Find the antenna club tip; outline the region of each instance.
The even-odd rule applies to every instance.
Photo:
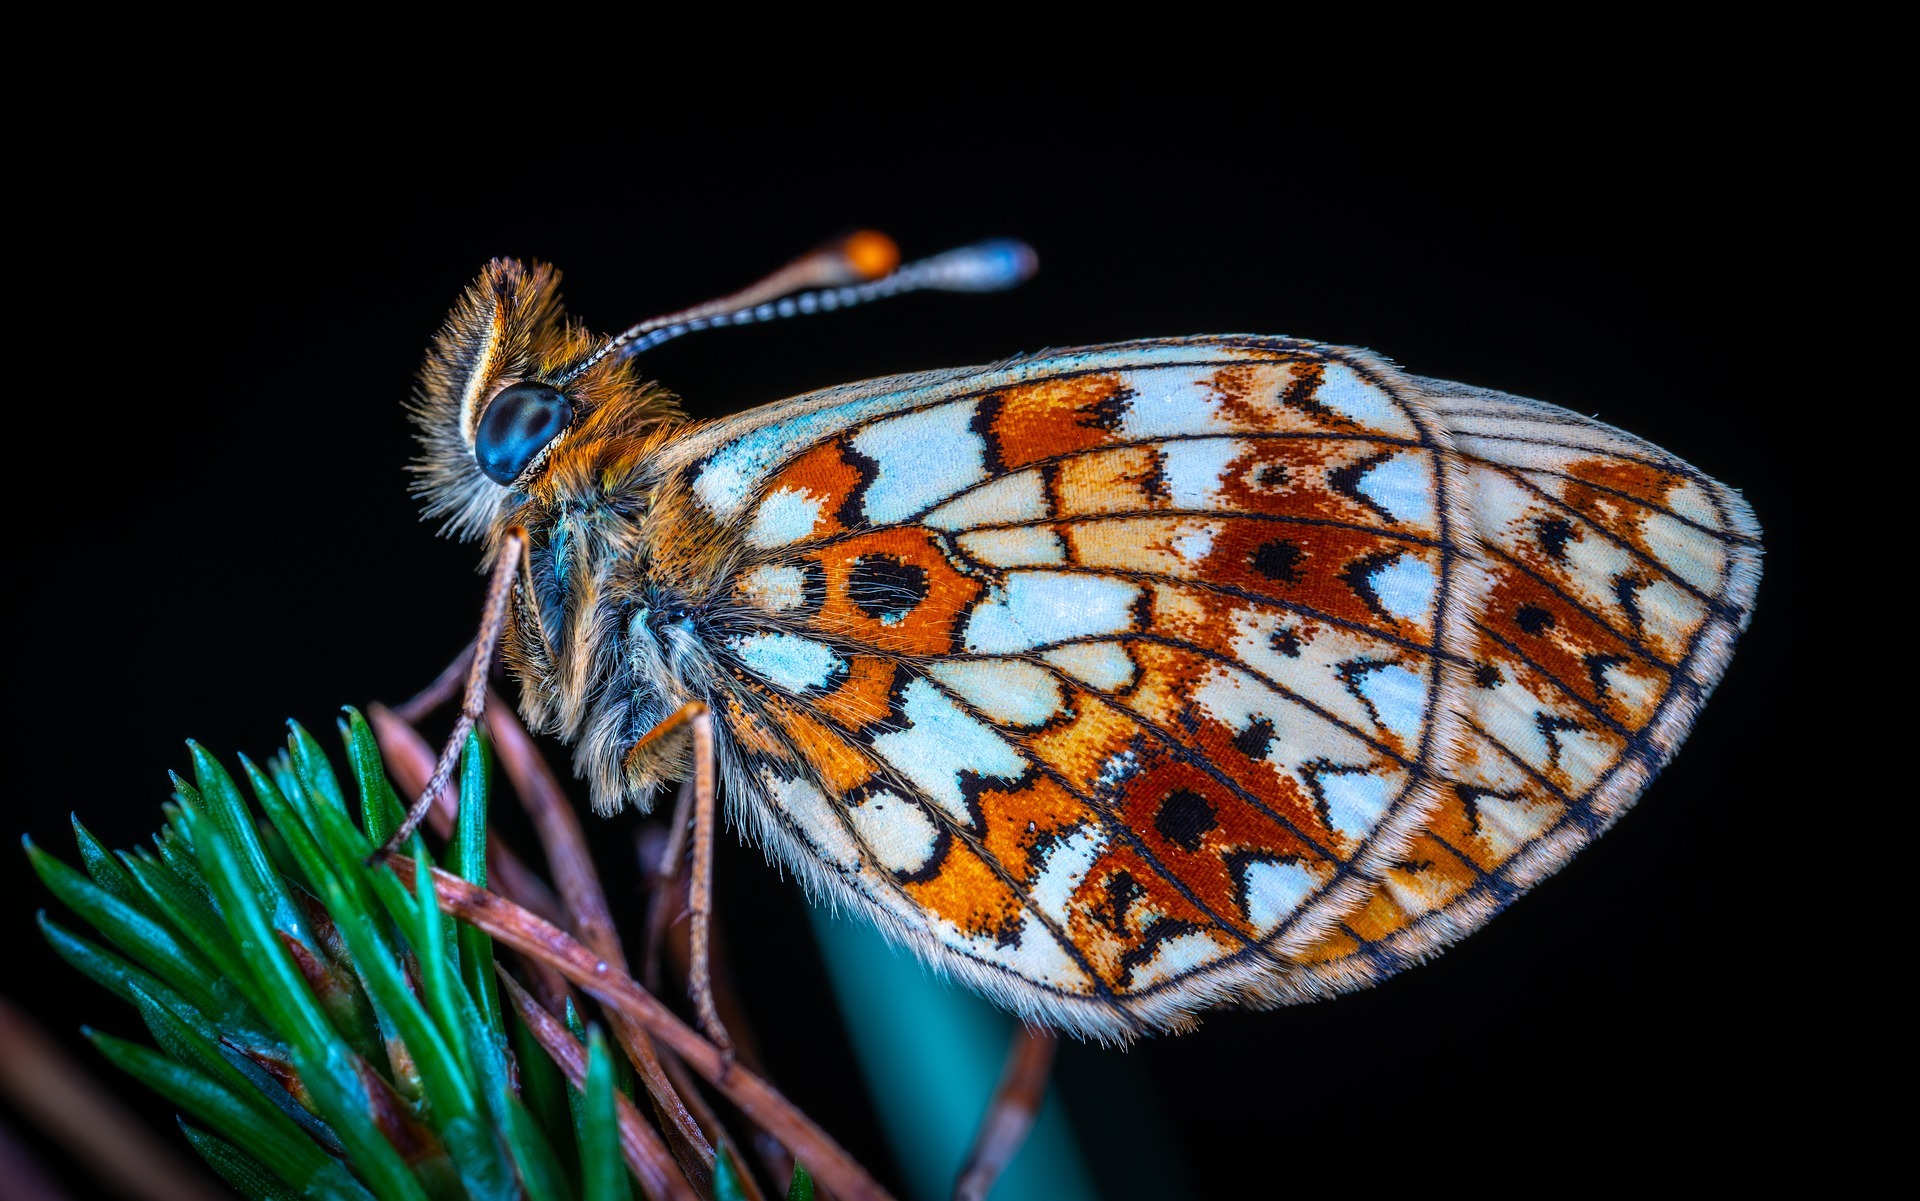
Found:
[[[983,256],[994,262],[1006,282],[1004,286],[1011,287],[1025,282],[1036,274],[1039,266],[1038,255],[1030,245],[1017,239],[1006,238],[991,240],[981,244],[979,249]]]
[[[876,280],[888,275],[898,267],[901,257],[897,244],[886,235],[873,230],[861,230],[847,237],[841,247],[842,254],[850,266],[865,280]]]
[[[927,267],[933,269],[937,279],[931,286],[954,291],[998,291],[1018,286],[1034,275],[1038,268],[1038,256],[1030,246],[1016,239],[993,239],[964,247],[927,261]]]

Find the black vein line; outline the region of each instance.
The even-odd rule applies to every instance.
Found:
[[[1030,897],[1010,878],[1001,864],[952,819],[942,806],[925,797],[924,790],[908,779],[867,744],[857,744],[851,736],[841,742],[874,769],[873,775],[891,783],[904,794],[926,800],[925,809],[986,862],[1013,895],[1022,899],[1024,907],[1034,915],[1092,981],[1096,994],[1121,1014],[1130,1029],[1145,1032],[1145,1026],[1125,1008],[1072,940],[1032,903]],[[772,716],[770,701],[761,701],[756,707],[793,756],[791,769],[817,786],[842,829],[872,865],[880,882],[893,888],[910,907],[931,915],[931,910],[900,887],[866,841],[852,825],[841,798],[822,783],[810,759]],[[930,930],[927,935],[942,950],[985,965],[1051,994],[1083,1001],[1086,997],[1038,982],[1026,974],[957,949]],[[853,734],[816,707],[809,699],[782,694],[777,698],[758,685],[749,683],[751,693],[788,702],[831,730]],[[811,848],[813,842],[770,800],[766,805],[793,831],[800,843]],[[815,852],[816,860],[826,862],[824,855]],[[830,869],[845,877],[846,873],[828,865]],[[927,682],[938,689],[937,680]],[[855,891],[860,891],[855,874]]]
[[[1547,476],[1564,480],[1627,502],[1648,511],[1659,513],[1725,544],[1759,546],[1759,540],[1733,532],[1728,528],[1716,529],[1661,505],[1618,489],[1550,468],[1495,463],[1476,457],[1474,461],[1526,474]],[[1709,477],[1694,475],[1688,481],[1714,487],[1702,487],[1720,510],[1718,498],[1714,494],[1719,485]]]
[[[885,907],[869,895],[857,869],[850,872],[831,864],[814,848],[811,839],[777,805],[770,802],[763,805],[786,830],[792,843],[807,849],[824,870],[845,880],[847,888],[885,914]],[[924,936],[944,953],[960,958],[1008,977],[1036,990],[1083,1004],[1089,1000],[1087,996],[1044,984],[1001,963],[997,963],[945,942],[933,930],[915,931]],[[1089,971],[1089,976],[1101,998],[1134,1030],[1146,1034],[1146,1027],[1128,1009],[1097,974]],[[839,822],[866,856],[872,859],[872,850],[849,826],[836,799],[822,789]],[[811,777],[813,772],[803,764],[782,764],[750,754],[745,760],[746,764],[762,763],[769,767],[798,768],[800,776]],[[893,884],[886,869],[873,859],[877,877],[885,884]],[[930,913],[927,907],[902,894],[912,908],[923,913]],[[1069,953],[1076,950],[1068,943]]]
[[[995,570],[1082,575],[1122,579],[1135,583],[1163,583],[1231,598],[1307,617],[1331,626],[1373,638],[1392,646],[1467,666],[1476,665],[1471,655],[1446,652],[1436,644],[1428,645],[1355,621],[1336,617],[1308,606],[1229,585],[1114,568],[1089,568],[1069,563]],[[1442,566],[1436,591],[1436,627],[1452,576],[1448,547],[1440,546]],[[815,627],[780,625],[784,629],[804,636],[833,639],[847,636]],[[898,655],[906,653],[872,644],[848,640],[842,644],[857,647],[862,654],[878,650]],[[971,612],[965,607],[955,615],[957,619]],[[1007,657],[971,651],[981,657]],[[956,620],[956,635],[964,622]],[[937,654],[931,658],[959,657]],[[778,617],[767,617],[778,625]]]
[[[965,495],[1029,470],[1036,470],[1115,451],[1143,447],[1149,448],[1167,443],[1197,441],[1290,441],[1365,442],[1406,449],[1431,449],[1431,444],[1419,439],[1372,433],[1349,433],[1308,430],[1230,430],[1199,433],[1168,433],[1122,441],[1109,441],[1032,460],[960,489],[932,503],[903,521],[908,524],[921,520],[929,513]]]
[[[1210,510],[1160,510],[1132,510],[1073,516],[1049,516],[1020,521],[998,522],[948,530],[910,521],[888,526],[867,526],[785,545],[762,553],[752,561],[757,565],[794,552],[808,552],[828,548],[882,532],[904,528],[917,528],[937,537],[955,539],[971,533],[1058,526],[1062,531],[1107,521],[1154,519],[1233,521],[1244,520],[1335,528],[1428,548],[1458,551],[1456,546],[1437,539],[1330,519],[1256,513],[1230,509]],[[1014,569],[981,564],[997,571],[1050,568],[1054,564],[1029,564]]]
[[[1574,797],[1529,763],[1515,750],[1485,729],[1474,717],[1468,716],[1465,720],[1470,729],[1537,784],[1545,789],[1571,813],[1576,808],[1587,807],[1586,797],[1603,785],[1628,759],[1627,751],[1623,751],[1603,775],[1579,798]],[[1559,826],[1557,824],[1528,842],[1537,840]],[[1521,853],[1517,850],[1509,863]]]
[[[1190,510],[1189,509],[1130,510],[1037,518],[1029,520],[987,523],[940,531],[956,538],[972,533],[1049,526],[1068,528],[1124,520],[1159,519],[1199,519],[1225,521],[1247,520],[1326,527],[1353,531],[1427,547],[1440,547],[1444,544],[1436,539],[1417,534],[1392,531],[1362,524],[1331,519],[1256,512],[1234,509]]]
[[[1587,452],[1619,459],[1653,468],[1668,474],[1686,476],[1690,473],[1675,466],[1681,462],[1671,457],[1659,459],[1602,446],[1556,441],[1546,437],[1529,437],[1525,435],[1462,430],[1455,433],[1462,437],[1483,440],[1549,446],[1563,450]]]
[[[1433,652],[1429,676],[1427,701],[1422,718],[1422,736],[1417,755],[1423,773],[1430,774],[1431,746],[1443,684],[1443,659],[1453,658],[1454,651],[1442,643],[1451,617],[1456,569],[1460,554],[1453,540],[1449,475],[1445,458],[1435,448],[1435,511],[1439,537],[1438,551],[1440,560],[1432,625]],[[1405,405],[1406,412],[1420,434],[1422,442],[1432,448],[1436,444],[1424,418],[1412,405]]]
[[[1438,646],[1427,645],[1357,622],[1333,616],[1305,605],[1253,592],[1234,586],[1196,579],[1187,579],[1114,568],[1086,568],[1073,564],[1048,565],[1025,570],[1126,579],[1135,582],[1160,582],[1250,602],[1306,616],[1335,627],[1364,634],[1389,644],[1426,655],[1438,653]],[[1462,657],[1458,661],[1471,664],[1470,658]],[[1442,580],[1448,577],[1443,565]],[[1440,611],[1436,602],[1436,617]]]
[[[1069,574],[1126,580],[1135,583],[1164,583],[1242,600],[1301,615],[1338,628],[1367,635],[1403,649],[1427,655],[1439,655],[1450,661],[1471,664],[1471,657],[1463,655],[1442,655],[1438,648],[1350,619],[1340,618],[1306,605],[1242,588],[1195,578],[1186,578],[1127,568],[1088,567],[1073,563],[1041,563],[1012,568],[988,568],[995,572],[1023,572]],[[1431,544],[1431,548],[1439,551],[1442,562],[1436,592],[1435,617],[1436,634],[1452,575],[1450,563],[1459,550],[1443,541]],[[970,554],[965,556],[969,561],[978,562],[976,557]]]
[[[1065,791],[1079,799],[1111,833],[1118,832],[1136,853],[1214,923],[1240,941],[1247,949],[1261,952],[1264,957],[1273,958],[1261,941],[1248,937],[1194,894],[1178,876],[1167,869],[1132,828],[1091,795],[1083,791],[1024,743],[1012,745],[1032,769],[1047,776]],[[987,728],[998,732],[995,724],[964,698],[954,693],[929,674],[914,677],[924,680]],[[1040,913],[1030,896],[1009,880],[1008,885],[1034,913]],[[1097,695],[1068,680],[1069,686],[1089,695]],[[998,868],[998,863],[982,848],[979,852]],[[1322,849],[1328,859],[1337,862]]]
[[[1462,432],[1460,437],[1526,443],[1573,451],[1587,451],[1596,456],[1611,456],[1654,468],[1701,486],[1726,527],[1717,529],[1636,495],[1551,468],[1504,463],[1464,450],[1459,453],[1473,462],[1506,470],[1544,475],[1566,480],[1618,498],[1671,518],[1727,544],[1760,546],[1760,539],[1732,531],[1727,509],[1719,494],[1726,487],[1683,461],[1657,462],[1603,449],[1567,445],[1540,439]]]
[[[1461,894],[1437,909],[1431,909],[1428,913],[1443,912],[1477,888],[1495,883],[1496,876],[1482,868],[1475,862],[1467,849],[1458,845],[1428,825],[1422,828],[1419,835],[1432,839],[1453,854],[1468,868],[1475,878],[1474,882],[1464,888]],[[1443,781],[1447,785],[1453,785],[1455,781]]]
[[[1440,567],[1434,612],[1432,665],[1429,672],[1428,694],[1423,713],[1421,743],[1417,753],[1420,764],[1409,784],[1409,790],[1423,779],[1432,780],[1437,787],[1451,783],[1428,768],[1442,687],[1443,660],[1456,660],[1454,652],[1442,642],[1451,615],[1452,591],[1458,554],[1451,537],[1451,512],[1447,472],[1443,461],[1435,472],[1436,515],[1440,536]],[[1431,444],[1432,436],[1424,419],[1410,406],[1406,406],[1410,418],[1421,433],[1423,442]],[[1343,919],[1341,925],[1371,958],[1376,954],[1373,943],[1357,934]],[[1484,881],[1486,875],[1463,853],[1460,858]],[[1347,871],[1347,864],[1341,864],[1335,873],[1335,882]],[[1425,823],[1419,832],[1432,833],[1430,823]],[[1399,965],[1389,965],[1386,970],[1387,975],[1398,970]]]
[[[1074,691],[1091,697],[1125,715],[1136,725],[1172,751],[1176,759],[1202,772],[1247,804],[1299,839],[1325,860],[1338,865],[1341,861],[1338,853],[1322,844],[1312,835],[1294,825],[1289,819],[1270,807],[1256,795],[1227,776],[1202,756],[1196,748],[1189,747],[1122,699],[1101,694],[1050,664],[1039,662],[1039,666],[1055,675]]]
[[[1047,650],[1058,646],[1107,641],[1135,641],[1167,646],[1190,652],[1241,672],[1264,684],[1281,697],[1307,710],[1328,723],[1354,736],[1411,771],[1424,770],[1424,764],[1408,758],[1375,736],[1266,675],[1258,669],[1221,651],[1171,636],[1141,632],[1129,632],[1122,634],[1084,637],[1047,645]]]
[[[1340,348],[1314,343],[1267,341],[1187,343],[1171,340],[1111,344],[1087,350],[1107,355],[1162,346],[1193,345],[1197,349],[1218,346],[1273,351],[1276,357],[1263,360],[1205,357],[1154,362],[1124,362],[1039,373],[1023,378],[1003,378],[991,385],[965,378],[904,387],[863,397],[848,397],[786,418],[749,422],[756,409],[715,420],[714,427],[735,425],[710,449],[672,470],[689,475],[688,485],[713,458],[748,435],[808,419],[848,405],[884,405],[888,397],[900,397],[923,389],[954,385],[972,390],[893,408],[882,408],[833,431],[810,436],[757,473],[759,484],[748,496],[758,496],[761,487],[812,447],[888,419],[984,398],[1012,388],[1088,377],[1170,369],[1241,367],[1260,362],[1291,363],[1304,358],[1317,363],[1338,362],[1380,390],[1403,412],[1411,411],[1407,401],[1361,365],[1333,352]],[[981,375],[1010,375],[1021,367],[1045,364],[1050,356],[1046,352],[1032,358],[1010,360],[981,369]],[[1373,436],[1305,433],[1301,437],[1332,438]],[[1244,435],[1222,433],[1188,437],[1231,437]],[[787,402],[776,400],[770,408]],[[1170,440],[1171,436],[1151,440]]]
[[[1554,674],[1537,663],[1512,643],[1477,619],[1474,624],[1487,637],[1497,643],[1534,672],[1552,681],[1561,692],[1609,729],[1612,733],[1630,743],[1636,742],[1636,735],[1594,703],[1575,692]]]
[[[1429,825],[1421,828],[1419,836],[1431,839],[1457,858],[1475,878],[1455,896],[1437,907],[1416,915],[1410,914],[1408,924],[1383,939],[1371,939],[1361,934],[1344,919],[1339,924],[1341,929],[1358,943],[1369,956],[1376,954],[1383,958],[1398,953],[1392,947],[1391,942],[1428,918],[1448,911],[1483,890],[1492,892],[1504,887],[1511,888],[1497,875],[1503,868],[1497,868],[1491,873],[1481,868],[1466,850],[1445,837]],[[1390,966],[1389,972],[1396,972],[1405,966],[1404,957]],[[1390,864],[1376,883],[1384,890],[1385,884],[1384,874],[1395,866]],[[1307,965],[1293,964],[1291,968]]]
[[[1473,929],[1490,921],[1527,890],[1510,881],[1512,870],[1530,850],[1569,826],[1578,827],[1586,840],[1549,871],[1556,873],[1573,854],[1599,837],[1589,824],[1597,818],[1591,798],[1611,785],[1615,778],[1636,756],[1645,759],[1646,749],[1659,750],[1649,738],[1635,737],[1579,798],[1569,794],[1467,714],[1464,723],[1481,739],[1564,807],[1562,816],[1520,845],[1491,873],[1483,873],[1466,855],[1461,855],[1484,879],[1433,914],[1446,913],[1483,892],[1495,894],[1500,905]],[[1398,956],[1390,971],[1404,970],[1411,956],[1394,944],[1409,934],[1411,926],[1379,941],[1367,940],[1344,922],[1340,927],[1360,945],[1360,953]],[[1692,666],[1708,628],[1726,619],[1711,616],[1690,638],[1688,649],[1673,672],[1699,688]],[[1670,688],[1643,730],[1657,725],[1676,702],[1680,689]],[[1649,770],[1644,791],[1671,760],[1673,752],[1669,751],[1657,762],[1646,758]],[[1305,965],[1295,965],[1290,970],[1313,970]],[[1443,838],[1439,839],[1458,853],[1459,849]],[[1429,827],[1425,833],[1441,838]]]
[[[1518,416],[1511,410],[1465,408],[1434,404],[1435,412],[1447,419],[1450,432],[1471,436],[1481,436],[1478,431],[1453,429],[1452,421],[1456,419],[1485,418],[1513,423],[1528,422],[1592,429],[1604,424],[1563,409],[1564,415],[1526,410],[1524,416]],[[1538,402],[1544,406],[1547,402]]]
[[[1316,900],[1324,903],[1327,893],[1351,875],[1349,864],[1323,848],[1278,814],[1267,811],[1286,828],[1315,848],[1334,869],[1329,878],[1267,934],[1256,940],[1247,938],[1231,926],[1225,927],[1248,946],[1248,950],[1230,955],[1202,970],[1210,970],[1255,953],[1264,962],[1280,965],[1280,975],[1285,975],[1296,966],[1278,958],[1271,946],[1312,909]],[[1063,788],[1079,798],[1113,827],[1124,832],[1133,848],[1164,878],[1201,911],[1218,923],[1218,915],[1187,888],[1183,881],[1168,871],[1128,825],[1107,813],[1105,807],[1077,788],[1058,772],[1034,754],[1035,765]],[[1116,698],[1100,693],[1049,664],[1040,663],[1069,689],[1097,699],[1130,716],[1143,728],[1165,737],[1156,725]],[[1389,813],[1406,799],[1408,793],[1419,780],[1430,775],[1425,769],[1415,766],[1408,784],[1388,807]],[[1127,995],[1142,996],[1182,983],[1179,978]],[[1219,779],[1203,761],[1185,760]],[[1219,780],[1242,797],[1248,795],[1230,781]],[[1189,749],[1175,742],[1175,749],[1185,753]],[[1256,808],[1266,809],[1255,799]]]
[[[1575,516],[1605,539],[1627,552],[1634,558],[1649,565],[1700,601],[1713,613],[1729,609],[1726,602],[1701,590],[1658,559],[1643,551],[1576,508],[1547,491],[1515,469],[1493,464],[1494,469],[1513,477],[1522,487],[1557,508]],[[1723,587],[1727,567],[1722,566]]]
[[[1239,942],[1243,949],[1224,958],[1230,960],[1247,953],[1279,965],[1280,961],[1262,941],[1242,931],[1236,921],[1225,918],[1204,901],[1147,846],[1138,832],[1090,794],[1079,787],[1053,766],[1034,756],[1034,769],[1085,805],[1102,823],[1105,828],[1139,856],[1146,864],[1219,929]],[[1128,996],[1143,996],[1154,989],[1180,983],[1177,978],[1148,988],[1147,992],[1129,992]]]
[[[1656,655],[1634,636],[1617,630],[1601,614],[1561,588],[1558,584],[1491,542],[1486,542],[1485,548],[1552,593],[1567,605],[1588,618],[1622,644],[1670,677],[1675,667]]]
[[[1013,896],[1019,898],[1022,907],[1036,919],[1085,973],[1097,992],[1118,1008],[1122,1008],[1117,994],[1110,989],[1065,930],[1044,913],[1001,863],[964,827],[959,825],[945,808],[928,796],[923,788],[906,778],[869,743],[858,746],[847,740],[842,740],[873,767],[890,770],[876,771],[874,775],[891,776],[904,792],[927,801],[923,808],[949,827],[952,834],[982,860]],[[847,834],[872,862],[883,880],[891,875],[865,840],[852,825],[841,798],[822,788],[828,807]],[[809,714],[832,730],[842,729],[838,724],[808,703]],[[903,889],[900,894],[918,910],[932,912]],[[927,674],[913,676],[924,681],[943,694],[946,690]],[[1122,1010],[1128,1024],[1137,1030],[1144,1029],[1138,1019]],[[1018,978],[1046,988],[1023,973],[1003,968]],[[953,949],[935,933],[935,941],[945,948]],[[1047,989],[1062,996],[1074,996],[1057,988]],[[985,718],[967,708],[976,720],[985,722]]]
[[[1069,689],[1092,696],[1114,707],[1176,751],[1178,758],[1208,775],[1300,838],[1334,866],[1334,873],[1312,895],[1319,898],[1353,873],[1349,867],[1375,842],[1378,826],[1386,821],[1423,779],[1439,779],[1426,764],[1439,683],[1437,664],[1430,674],[1428,702],[1423,719],[1422,737],[1418,761],[1411,761],[1384,747],[1379,748],[1407,770],[1410,779],[1389,805],[1352,859],[1344,860],[1239,785],[1217,771],[1193,749],[1186,746],[1118,696],[1098,692],[1050,664],[1040,660],[1024,660],[1036,663],[1060,679]],[[1224,659],[1215,652],[1163,636],[1129,633],[1120,635],[1090,636],[1047,646],[1133,639],[1161,643],[1191,650],[1252,674],[1264,681],[1265,677],[1235,660]],[[1283,936],[1310,907],[1305,902],[1261,941],[1263,947]],[[1350,730],[1370,744],[1375,741],[1329,714],[1323,714],[1328,720]],[[1299,703],[1320,712],[1312,703],[1300,698]]]

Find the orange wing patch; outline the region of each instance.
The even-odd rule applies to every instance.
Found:
[[[901,654],[946,654],[953,648],[957,623],[983,591],[982,583],[958,572],[928,532],[911,526],[849,536],[810,553],[807,561],[818,563],[824,570],[824,602],[817,614],[805,622],[806,627],[839,640]]]

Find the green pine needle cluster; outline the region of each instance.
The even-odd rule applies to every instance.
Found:
[[[74,819],[83,873],[27,841],[26,854],[49,889],[114,949],[40,917],[42,930],[64,960],[135,1007],[158,1048],[95,1031],[88,1036],[107,1059],[177,1105],[186,1137],[208,1164],[242,1194],[257,1198],[379,1198],[383,1201],[532,1198],[629,1201],[635,1190],[622,1156],[614,1092],[633,1092],[631,1065],[569,1007],[568,1024],[587,1049],[586,1088],[574,1090],[499,994],[492,941],[480,930],[446,919],[435,905],[428,871],[416,873],[417,892],[368,859],[396,828],[402,813],[369,725],[352,710],[341,724],[358,812],[317,741],[293,724],[287,750],[263,768],[239,758],[251,803],[221,762],[192,743],[193,783],[178,778],[154,847],[111,853]],[[490,755],[476,734],[461,763],[461,813],[442,866],[484,887]],[[715,1197],[744,1196],[732,1158],[722,1150],[713,1177]],[[811,1198],[811,1183],[797,1170],[789,1196]],[[409,849],[423,867],[433,862],[417,834]]]

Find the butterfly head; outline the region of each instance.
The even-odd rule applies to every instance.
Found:
[[[529,505],[550,505],[608,476],[607,455],[630,459],[633,446],[678,417],[670,395],[641,381],[625,361],[595,354],[606,342],[567,318],[559,296],[559,273],[549,266],[496,258],[460,298],[428,353],[412,409],[422,453],[414,465],[427,516],[445,519],[444,530],[464,539],[480,536]]]

